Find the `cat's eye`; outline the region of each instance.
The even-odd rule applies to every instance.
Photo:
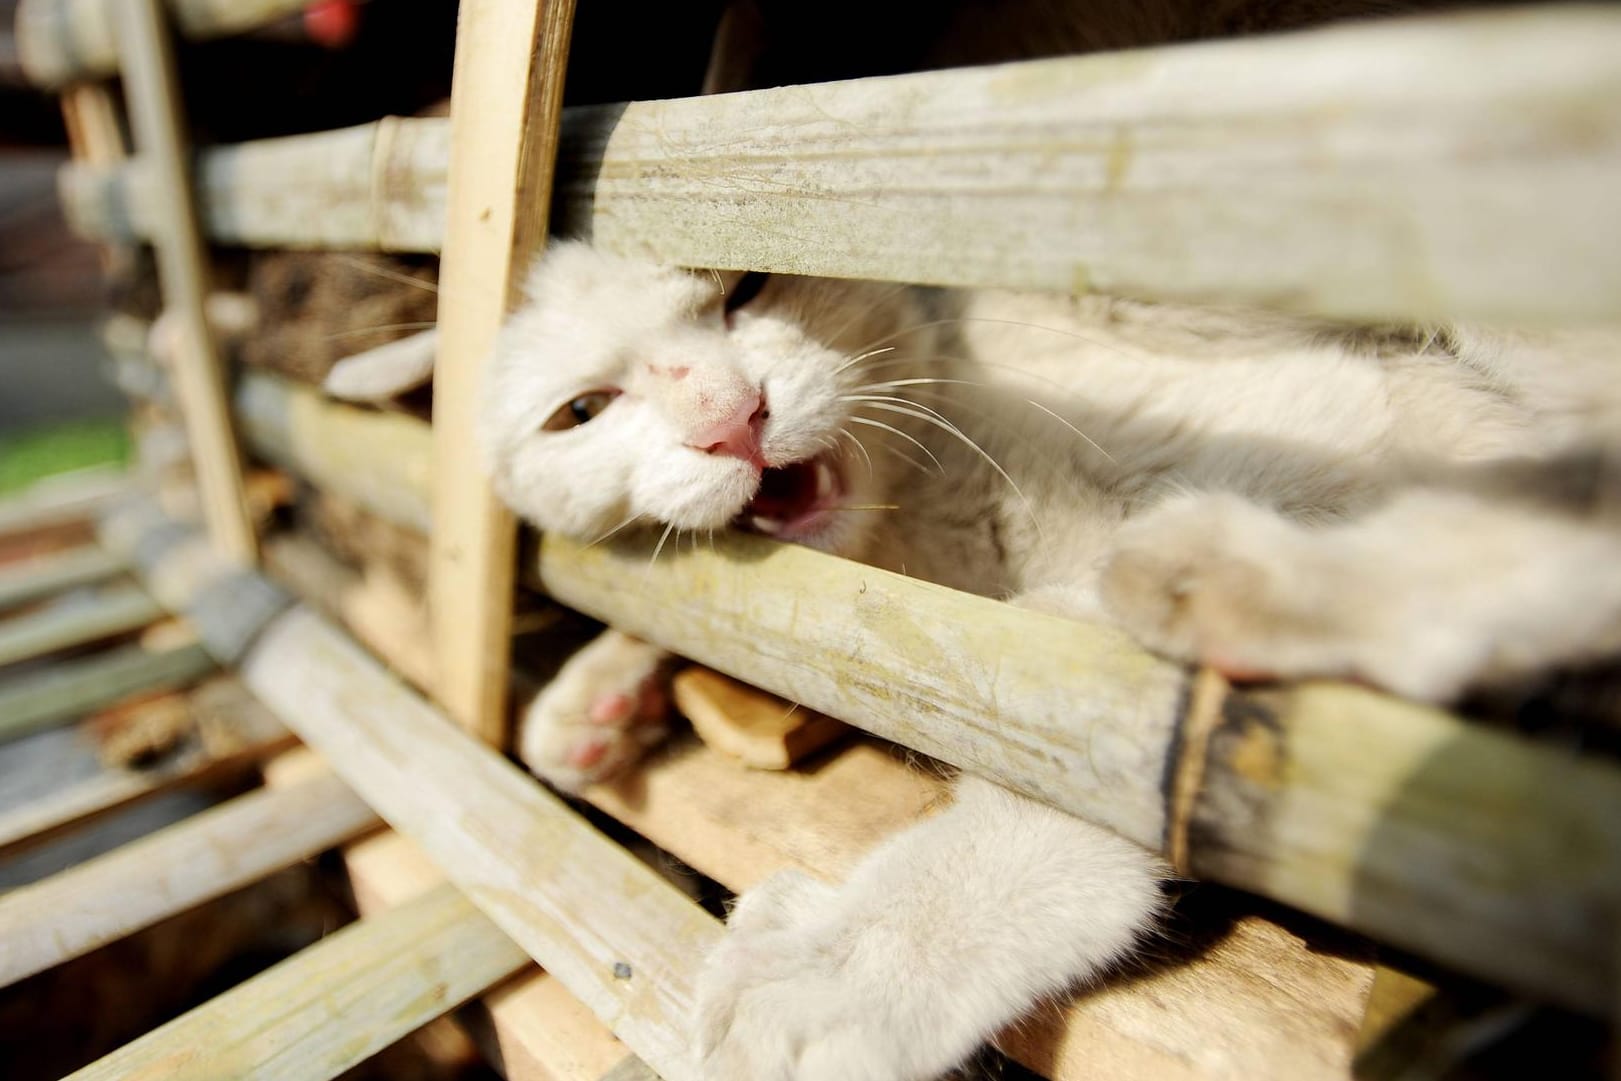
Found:
[[[615,390],[597,390],[578,396],[556,410],[541,428],[545,431],[563,431],[583,425],[598,416],[620,393]]]
[[[723,307],[725,317],[729,326],[733,314],[747,305],[760,293],[770,275],[765,272],[748,272],[741,277],[726,294]]]

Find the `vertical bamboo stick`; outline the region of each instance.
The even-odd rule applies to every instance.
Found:
[[[182,344],[176,362],[176,380],[211,541],[221,554],[239,564],[251,564],[256,556],[256,537],[243,497],[239,453],[232,434],[221,363],[207,322],[205,303],[209,290],[206,255],[190,181],[189,151],[184,134],[173,48],[158,0],[118,0],[119,47],[135,140],[157,209],[155,246],[165,304],[178,316]]]
[[[515,546],[515,523],[485,482],[473,426],[484,365],[522,269],[542,243],[561,112],[561,88],[573,11],[573,0],[466,0],[460,9],[453,90],[448,219],[441,277],[441,343],[435,382],[433,504],[429,591],[434,645],[440,664],[439,696],[448,713],[490,743],[503,743]]]

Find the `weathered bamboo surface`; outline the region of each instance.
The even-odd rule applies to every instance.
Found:
[[[0,987],[6,986],[326,850],[377,824],[376,814],[338,779],[328,774],[292,786],[251,792],[51,877],[0,895]]]
[[[43,669],[13,676],[0,682],[0,740],[11,739],[52,724],[61,723],[130,694],[178,688],[196,680],[214,668],[214,663],[202,646],[192,643],[151,649],[136,643],[89,656],[62,661]]]
[[[92,517],[110,500],[128,489],[128,478],[121,468],[95,468],[46,479],[0,502],[0,539],[69,524]]]
[[[1612,940],[1621,903],[1621,772],[1606,763],[1471,725],[1433,709],[1341,684],[1323,683],[1274,692],[1228,694],[1202,766],[1204,781],[1193,803],[1191,866],[1196,874],[1261,893],[1458,967],[1593,1012],[1606,1010],[1615,993],[1614,952],[1594,946]],[[756,537],[738,535],[650,559],[651,544],[610,543],[589,547],[544,537],[538,562],[539,579],[555,598],[629,632],[808,706],[999,781],[1159,849],[1174,840],[1164,829],[1185,747],[1188,686],[1183,670],[1145,655],[1116,631],[1049,617]]]
[[[590,234],[603,246],[679,264],[974,286],[1000,286],[1264,304],[1350,318],[1477,318],[1504,323],[1614,319],[1621,315],[1621,197],[1612,181],[1621,160],[1621,11],[1597,6],[1537,8],[1332,27],[1306,33],[574,111],[565,115],[558,173],[559,231]],[[199,184],[210,230],[221,240],[252,245],[437,248],[444,220],[445,122],[420,119],[318,136],[217,149],[204,157]],[[72,218],[91,236],[131,236],[150,227],[149,197],[122,172],[72,167],[63,187]]]
[[[348,926],[279,964],[70,1076],[72,1081],[122,1081],[137,1077],[206,1081],[227,1078],[256,1081],[326,1081],[526,965],[529,958],[455,889],[445,886],[400,907]]]
[[[1613,767],[1467,724],[1443,713],[1342,684],[1319,684],[1264,695],[1232,694],[1211,742],[1204,786],[1193,793],[1191,866],[1198,874],[1267,895],[1482,976],[1596,1012],[1614,999],[1613,951],[1593,945],[1609,941],[1621,899],[1621,778]],[[1115,631],[1032,613],[757,537],[727,536],[710,548],[666,550],[653,562],[646,544],[581,546],[547,536],[534,570],[558,599],[738,678],[1099,821],[1154,849],[1172,844],[1166,829],[1188,674],[1144,653]],[[1272,738],[1229,739],[1220,735],[1246,716]],[[1331,768],[1343,742],[1371,732],[1342,774]],[[1505,779],[1522,792],[1535,781],[1547,791],[1513,804],[1499,794]],[[1458,775],[1436,768],[1449,759],[1473,764]],[[326,407],[334,423],[347,423],[340,407]],[[411,482],[403,473],[390,486],[397,493]],[[283,388],[295,402],[314,392]]]
[[[106,0],[22,0],[17,9],[16,33],[18,53],[27,77],[38,85],[49,87],[114,74],[118,65],[115,4]],[[309,0],[165,0],[165,5],[180,32],[192,39],[210,39],[241,33],[299,13]]]
[[[38,557],[0,567],[0,611],[32,602],[66,590],[99,582],[116,576],[125,569],[121,562],[93,545]]]
[[[78,597],[56,603],[40,610],[0,622],[0,667],[108,639],[140,629],[164,615],[164,609],[137,586],[128,585],[101,590],[95,597]]]
[[[138,769],[108,769],[88,779],[59,788],[44,798],[36,799],[0,817],[0,858],[153,796],[240,769],[291,744],[293,735],[244,695],[237,702],[219,711],[207,737],[190,738],[181,748],[158,763]]]
[[[239,663],[242,682],[313,748],[392,826],[415,839],[458,887],[668,1081],[693,1081],[687,1043],[693,979],[700,958],[720,935],[720,924],[495,752],[447,722],[445,716],[403,686],[366,652],[303,606],[295,606],[268,624]],[[184,561],[186,574],[171,574],[162,564],[148,568],[147,586],[163,603],[184,607],[197,602],[210,583],[227,578],[227,568],[203,550],[179,543],[162,562]],[[117,554],[166,525],[149,505],[123,508],[103,525],[102,542]]]

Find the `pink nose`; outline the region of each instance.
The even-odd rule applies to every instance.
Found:
[[[762,395],[756,390],[751,390],[722,418],[704,426],[690,435],[687,445],[707,453],[734,457],[746,461],[757,462],[760,456],[760,434],[767,414]]]

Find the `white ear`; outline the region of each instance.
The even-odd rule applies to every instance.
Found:
[[[436,328],[343,359],[332,368],[324,380],[323,387],[328,394],[339,399],[374,403],[389,400],[432,379],[437,349],[437,332]]]

